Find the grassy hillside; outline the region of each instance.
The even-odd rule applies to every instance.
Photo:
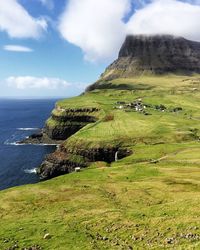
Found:
[[[189,77],[188,78],[179,76],[151,77],[143,77],[132,79],[119,79],[112,81],[113,89],[95,90],[80,97],[80,104],[83,105],[85,99],[92,107],[93,103],[102,109],[100,120],[94,124],[88,125],[66,141],[66,145],[82,142],[83,144],[92,145],[99,143],[102,144],[118,142],[133,144],[138,143],[178,142],[192,140],[195,136],[195,130],[198,138],[200,126],[199,122],[200,116],[200,104],[199,100],[200,96],[200,80],[199,76]],[[147,106],[145,110],[146,115],[142,112],[137,112],[133,109],[125,108],[119,109],[118,101],[129,103],[139,99],[141,99],[143,104]],[[119,90],[114,87],[120,84],[125,84],[132,89],[137,85],[147,86],[148,90],[144,89],[130,90]],[[74,100],[75,105],[79,105],[76,98],[69,101],[62,101],[57,104],[66,107],[73,104]],[[163,104],[167,108],[163,112],[155,107]],[[112,116],[112,120],[106,121],[106,116]],[[182,110],[175,112],[173,111],[179,106]]]
[[[200,249],[200,228],[199,224],[200,212],[200,147],[199,143],[200,131],[200,75],[188,77],[170,75],[161,77],[147,76],[131,79],[117,79],[109,83],[109,89],[96,89],[81,96],[58,102],[55,112],[57,116],[62,115],[65,110],[83,108],[98,108],[97,121],[84,127],[64,142],[63,146],[67,149],[71,148],[75,151],[117,145],[131,149],[133,153],[129,156],[111,164],[104,162],[95,162],[79,173],[68,174],[45,182],[10,189],[0,192],[0,215],[1,219],[0,234],[0,249],[41,249],[101,249]],[[146,107],[141,111],[137,111],[127,105],[138,100]],[[55,125],[51,118],[48,122],[51,126]],[[105,88],[105,82],[100,84]],[[120,89],[125,85],[126,89]],[[46,234],[47,239],[43,239]]]

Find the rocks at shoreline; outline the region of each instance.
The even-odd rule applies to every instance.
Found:
[[[44,130],[41,130],[37,133],[35,133],[31,135],[23,140],[17,143],[20,144],[39,144],[37,145],[42,144],[53,145],[57,145],[61,144],[62,141],[51,139]]]

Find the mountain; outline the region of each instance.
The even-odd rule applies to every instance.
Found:
[[[200,73],[200,43],[192,41],[187,40],[181,37],[176,37],[168,35],[155,35],[153,36],[140,35],[136,36],[127,36],[125,41],[120,50],[119,54],[118,59],[111,64],[105,71],[101,76],[98,82],[107,81],[112,80],[118,78],[128,78],[137,76],[145,74],[155,74],[157,75],[162,74],[173,73],[183,75],[189,75],[195,73]],[[90,87],[93,89],[98,86],[94,85]]]

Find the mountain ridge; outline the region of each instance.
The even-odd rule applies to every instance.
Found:
[[[106,68],[105,72],[100,77],[99,81],[112,80],[116,78],[127,78],[134,77],[139,75],[148,74],[165,74],[172,73],[184,75],[190,75],[194,73],[200,73],[200,43],[198,42],[188,40],[182,37],[177,37],[169,35],[153,35],[149,36],[145,35],[138,35],[136,36],[130,35],[126,37],[126,38],[119,52],[118,59]]]

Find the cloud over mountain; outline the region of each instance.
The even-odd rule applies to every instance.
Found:
[[[199,0],[188,0],[187,2],[175,0],[152,0],[151,2],[142,0],[87,0],[69,0],[69,1],[60,19],[59,26],[59,30],[63,37],[69,42],[81,48],[84,54],[86,60],[92,61],[96,61],[108,58],[112,59],[117,56],[120,47],[127,34],[170,34],[184,37],[193,40],[200,41],[200,30],[199,28],[200,12]],[[141,7],[132,14],[132,16],[126,16],[129,13],[131,4]]]
[[[183,2],[172,0],[155,0],[150,4],[139,10],[132,16],[127,24],[127,34],[169,34],[178,36],[182,36],[189,39],[193,40],[200,41],[200,31],[199,27],[200,13],[200,6],[190,4],[190,3]]]

